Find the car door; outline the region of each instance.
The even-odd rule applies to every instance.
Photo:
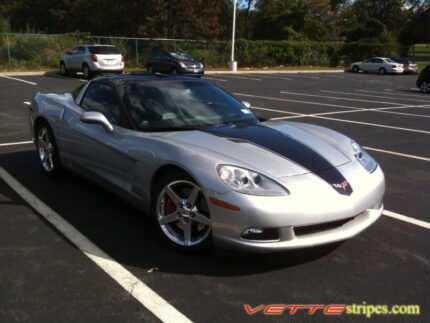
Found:
[[[172,64],[172,59],[169,53],[165,52],[163,52],[161,58],[161,66],[160,66],[162,74],[163,73],[170,73],[173,67]]]
[[[382,59],[376,58],[374,61],[374,70],[373,68],[372,72],[377,72],[381,69],[379,68],[385,68],[386,70],[386,67],[384,65],[384,61]]]
[[[371,66],[371,59],[368,59],[366,60],[361,64],[360,69],[364,72],[369,72],[369,71],[371,67],[370,64]]]
[[[65,152],[69,162],[73,169],[96,180],[103,185],[108,185],[115,190],[120,190],[124,187],[125,170],[133,165],[134,161],[124,153],[124,144],[125,138],[124,133],[128,126],[127,119],[114,86],[106,82],[99,82],[95,81],[89,85],[79,105],[75,111],[71,109],[65,112],[63,118],[65,125],[63,135],[63,144]],[[113,132],[108,132],[101,124],[90,124],[84,123],[80,120],[80,116],[87,111],[92,111],[99,112],[105,115],[108,120],[113,126]]]
[[[66,66],[68,70],[76,70],[76,63],[75,58],[78,52],[78,45],[71,50],[72,51],[67,52],[65,56],[65,60]]]

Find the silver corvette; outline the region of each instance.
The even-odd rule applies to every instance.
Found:
[[[68,94],[37,93],[32,100],[30,122],[42,171],[51,177],[66,169],[86,177],[119,195],[153,218],[162,237],[171,245],[182,250],[205,250],[214,243],[235,249],[266,252],[302,248],[340,241],[353,237],[375,222],[382,213],[385,184],[383,172],[375,160],[355,141],[335,131],[315,125],[295,122],[262,121],[257,118],[246,103],[242,103],[226,92],[208,81],[185,77],[133,75],[122,75],[94,79]]]

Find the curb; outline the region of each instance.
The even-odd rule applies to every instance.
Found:
[[[38,76],[46,74],[48,72],[44,71],[33,72],[29,71],[31,72],[0,72],[0,76]]]
[[[232,72],[234,71],[223,71],[219,70],[211,71],[205,71],[205,75],[218,74],[297,74],[301,73],[303,74],[326,73],[342,73],[346,70],[340,69],[334,70],[287,70],[289,71],[281,70],[243,70]],[[0,72],[0,76],[39,76],[44,75],[48,73],[52,73],[53,72],[41,71],[34,72],[28,71],[30,72]]]
[[[295,74],[302,73],[306,74],[325,73],[342,73],[346,71],[343,69],[333,69],[327,70],[321,69],[323,70],[262,70],[251,70],[229,71],[205,71],[205,74]]]

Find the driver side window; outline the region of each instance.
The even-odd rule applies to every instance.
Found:
[[[120,108],[120,106],[117,95],[114,89],[111,85],[104,83],[92,83],[88,88],[81,102],[80,106],[86,111],[92,111],[99,112],[105,115],[105,116],[111,124],[117,125],[125,127],[125,119]]]

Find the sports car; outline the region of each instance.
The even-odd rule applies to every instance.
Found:
[[[30,123],[42,171],[48,176],[57,176],[65,169],[85,177],[114,192],[152,218],[163,239],[171,245],[185,251],[204,251],[214,244],[245,251],[268,252],[309,247],[346,240],[356,235],[374,223],[382,213],[385,187],[384,175],[378,163],[357,142],[333,130],[308,123],[262,120],[253,113],[249,103],[241,102],[219,87],[205,80],[182,76],[130,74],[96,78],[82,85],[71,93],[38,93],[34,96],[30,110]]]

